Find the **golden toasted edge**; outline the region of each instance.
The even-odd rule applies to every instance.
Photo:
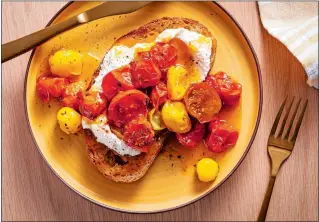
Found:
[[[122,165],[116,163],[113,167],[108,162],[106,156],[108,150],[106,146],[97,142],[94,136],[88,131],[85,133],[89,158],[92,164],[96,166],[103,175],[109,179],[117,182],[121,182],[128,183],[133,182],[143,177],[155,159],[155,158],[160,151],[164,143],[164,141],[168,135],[168,131],[158,134],[155,140],[150,149],[147,153],[143,153],[137,156],[132,157],[128,157],[128,161],[126,164]]]
[[[107,147],[105,145],[98,143],[89,131],[85,130],[85,135],[87,142],[88,140],[87,147],[90,161],[99,169],[105,177],[116,182],[120,182],[129,183],[137,180],[144,176],[160,151],[166,136],[160,135],[156,140],[148,153],[144,153],[134,157],[128,157],[128,163],[124,165],[116,165],[112,167],[107,163],[106,158]],[[212,68],[215,58],[217,45],[217,41],[206,27],[197,21],[191,19],[178,17],[163,17],[163,18],[154,20],[134,30],[119,38],[114,44],[119,44],[127,38],[132,38],[137,41],[142,41],[150,35],[155,35],[160,33],[166,29],[173,28],[184,28],[201,34],[207,37],[211,37],[212,41],[211,66]],[[98,69],[94,75],[98,75],[100,69]]]

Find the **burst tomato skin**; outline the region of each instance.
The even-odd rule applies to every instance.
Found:
[[[162,81],[166,82],[166,75],[169,67],[170,67],[176,64],[177,58],[177,49],[173,44],[165,43],[156,43],[151,49],[150,51],[139,52],[138,55],[139,58],[142,58],[146,60],[150,60],[156,64],[159,68],[161,72],[162,77],[161,78]]]
[[[60,77],[48,76],[40,76],[37,80],[36,86],[38,94],[40,98],[44,103],[48,103],[51,97],[52,98],[60,98],[63,94],[66,88],[69,83],[69,80],[65,78]]]
[[[102,93],[97,92],[93,91],[88,91],[82,94],[81,95],[80,103],[79,106],[79,110],[82,115],[90,119],[93,119],[97,117],[98,115],[102,114],[105,110],[107,105],[107,101],[104,94]]]
[[[179,142],[184,146],[187,148],[194,148],[197,144],[201,142],[205,135],[206,130],[205,125],[197,122],[195,125],[189,132],[185,133],[176,133],[176,137]]]
[[[168,93],[166,85],[164,82],[160,81],[152,90],[150,98],[152,103],[156,110],[158,110],[158,107],[163,104],[168,100]]]
[[[221,99],[225,105],[232,105],[236,104],[239,100],[242,92],[242,88],[241,84],[238,83],[233,81],[225,72],[219,72],[214,75],[209,75],[207,76],[205,81],[209,83],[212,87],[214,87],[218,94],[220,95]]]
[[[150,51],[152,58],[158,65],[160,69],[163,73],[166,73],[169,67],[175,65],[175,64],[177,60],[177,50],[173,45],[165,43],[156,43],[156,45],[152,47],[151,51]]]
[[[130,66],[124,66],[123,68],[117,69],[110,72],[103,78],[102,84],[102,88],[104,93],[106,97],[109,101],[120,91],[128,90],[134,88],[132,81],[132,76],[130,70]]]
[[[233,130],[231,126],[224,120],[214,120],[209,123],[208,129],[209,133],[205,139],[205,143],[208,148],[210,151],[218,153],[226,151],[229,148],[235,145],[237,141],[238,137],[238,132]]]
[[[122,127],[134,119],[141,118],[146,118],[147,114],[147,105],[149,101],[149,97],[139,90],[133,89],[134,90],[121,91],[112,99],[108,108],[108,117],[111,123],[118,127]]]
[[[114,76],[112,72],[110,72],[103,78],[102,85],[103,92],[108,100],[110,101],[117,93],[119,90],[121,86],[120,87],[119,83]]]
[[[150,123],[145,119],[135,119],[130,122],[124,127],[124,131],[123,136],[124,140],[127,144],[128,145],[143,152],[147,152],[151,144],[153,143],[155,134]]]
[[[132,77],[133,83],[135,88],[144,88],[152,86],[154,86],[160,81],[161,77],[161,72],[157,64],[152,60],[147,59],[143,58],[137,58],[135,61],[130,64],[131,68]]]
[[[70,95],[63,97],[63,98],[61,102],[64,107],[69,107],[74,109],[75,110],[79,110],[80,100],[80,96],[76,95],[75,96],[71,95]]]
[[[79,82],[74,82],[68,85],[65,90],[62,97],[62,102],[61,100],[62,105],[66,107],[70,107],[76,110],[80,109],[79,108],[81,97],[81,93],[84,92],[84,91],[86,87],[85,83],[81,81],[77,81]]]

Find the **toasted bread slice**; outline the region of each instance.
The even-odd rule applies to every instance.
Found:
[[[144,176],[160,151],[167,136],[168,132],[162,132],[156,135],[156,138],[150,149],[147,153],[143,153],[137,156],[127,157],[126,156],[124,161],[119,156],[119,161],[114,161],[114,156],[110,156],[110,152],[114,155],[106,146],[97,142],[93,134],[89,130],[85,130],[88,153],[90,161],[102,172],[104,176],[113,181],[129,183],[137,180]],[[114,45],[121,44],[127,45],[131,42],[137,43],[140,42],[145,42],[154,41],[157,35],[166,29],[179,28],[185,28],[191,31],[193,31],[212,38],[211,68],[215,58],[217,42],[208,29],[197,21],[186,18],[172,17],[165,17],[160,19],[154,20],[138,28],[119,38]]]
[[[154,137],[156,137],[151,147],[147,153],[143,153],[139,155],[135,156],[127,157],[126,161],[122,162],[122,160],[115,160],[109,155],[110,151],[112,155],[116,155],[103,144],[96,142],[95,136],[88,131],[90,130],[85,130],[86,139],[86,143],[88,151],[88,155],[90,160],[103,174],[107,178],[116,182],[122,182],[129,183],[137,180],[144,176],[147,171],[153,162],[155,158],[160,151],[163,145],[164,141],[168,135],[169,131],[161,132]],[[122,157],[117,157],[119,159]]]

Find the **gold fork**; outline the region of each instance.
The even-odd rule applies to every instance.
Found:
[[[308,100],[305,102],[300,115],[298,119],[294,130],[292,134],[291,138],[289,138],[291,131],[293,127],[294,120],[298,111],[301,102],[300,98],[298,102],[290,120],[290,122],[286,132],[284,136],[283,135],[284,129],[291,109],[294,101],[294,97],[292,100],[287,109],[287,111],[283,119],[277,136],[275,136],[280,119],[287,101],[288,96],[287,96],[281,106],[276,117],[271,130],[268,140],[268,152],[271,159],[271,175],[269,183],[257,221],[265,221],[266,216],[272,192],[276,177],[280,167],[285,160],[289,157],[294,147],[296,140],[302,121],[308,102]]]

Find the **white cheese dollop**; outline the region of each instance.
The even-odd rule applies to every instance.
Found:
[[[90,129],[95,136],[97,140],[97,142],[101,143],[105,145],[110,149],[114,150],[116,152],[121,155],[126,155],[135,156],[140,154],[141,153],[139,150],[132,148],[126,144],[123,140],[119,139],[116,135],[112,133],[110,128],[108,124],[107,123],[107,118],[105,115],[101,115],[93,122],[84,118],[82,118],[82,125],[83,129]]]
[[[129,47],[121,45],[112,47],[105,56],[101,65],[101,68],[99,74],[96,78],[90,90],[102,92],[102,82],[104,77],[111,71],[124,66],[127,65],[134,60],[135,50],[138,49],[143,49],[148,48],[153,44],[149,43],[140,43],[133,46],[134,47]]]

